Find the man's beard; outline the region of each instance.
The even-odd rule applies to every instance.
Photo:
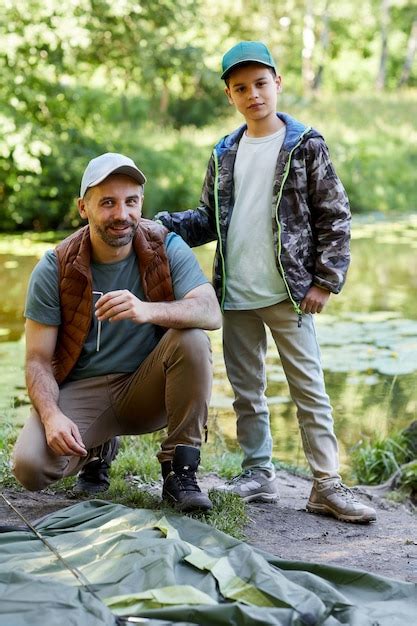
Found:
[[[130,243],[134,236],[138,227],[138,223],[132,223],[132,222],[116,220],[100,226],[94,223],[94,228],[104,242],[113,247],[121,247]],[[130,227],[130,231],[119,235],[109,232],[110,229],[115,227]]]

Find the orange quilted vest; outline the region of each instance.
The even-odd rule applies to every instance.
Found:
[[[92,276],[90,267],[91,247],[89,226],[87,225],[65,239],[55,248],[58,262],[61,319],[54,356],[52,360],[53,371],[58,384],[62,383],[72,370],[80,355],[91,325],[93,307],[92,284]],[[155,302],[174,300],[174,296],[168,259],[165,252],[164,241],[168,232],[166,228],[152,221],[142,218],[133,240],[133,247],[137,256],[139,271],[146,300]]]

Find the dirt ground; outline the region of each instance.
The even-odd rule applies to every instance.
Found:
[[[367,525],[347,524],[328,517],[310,514],[304,510],[311,487],[310,480],[281,471],[277,475],[280,491],[280,499],[276,504],[254,503],[248,505],[249,522],[245,530],[246,539],[249,544],[283,559],[327,564],[364,570],[371,573],[417,583],[417,514],[405,505],[391,502],[372,493],[372,489],[356,489],[357,494],[377,510],[377,522]],[[60,508],[72,505],[78,500],[73,498],[47,491],[32,493],[7,489],[2,493],[32,522]],[[0,499],[0,524],[21,524],[12,510]],[[203,489],[208,489],[222,482],[217,476],[207,475],[200,480]]]

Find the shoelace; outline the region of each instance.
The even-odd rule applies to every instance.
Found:
[[[191,470],[187,470],[184,468],[180,468],[175,471],[175,473],[180,483],[180,488],[185,491],[200,491],[196,478],[195,473]]]
[[[334,485],[334,489],[339,492],[348,497],[351,501],[355,502],[359,502],[358,501],[356,497],[352,491],[345,485],[341,483],[338,483]]]
[[[237,475],[228,481],[226,482],[229,484],[233,484],[245,479],[251,477],[253,473],[252,470],[248,469],[243,472]]]

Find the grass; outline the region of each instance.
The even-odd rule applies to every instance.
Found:
[[[145,508],[162,509],[172,513],[171,508],[161,502],[155,491],[160,489],[160,465],[155,455],[162,437],[162,432],[139,437],[127,436],[122,438],[120,452],[111,469],[111,486],[104,499],[115,500],[125,505]],[[244,503],[241,499],[231,494],[223,494],[210,489],[210,497],[213,503],[213,510],[205,514],[189,514],[189,515],[209,524],[221,531],[240,539],[244,537],[243,528],[247,521]],[[200,474],[215,471],[220,475],[228,477],[237,473],[240,462],[238,455],[229,453],[224,449],[219,453],[219,446],[218,442],[209,446],[204,446]]]
[[[4,488],[11,487],[16,487],[17,483],[14,478],[11,472],[10,460],[11,452],[17,437],[17,429],[9,417],[5,417],[0,426],[0,486]]]
[[[155,455],[162,437],[162,432],[137,437],[133,436],[122,437],[120,451],[111,468],[111,484],[108,491],[99,495],[100,499],[116,502],[130,507],[160,510],[171,514],[174,510],[160,500],[160,465]],[[248,520],[244,502],[238,497],[232,494],[209,490],[210,497],[214,508],[206,514],[186,514],[238,539],[244,539],[244,528]],[[0,487],[23,490],[12,475],[10,464],[10,455],[19,429],[8,418],[0,425]],[[205,472],[216,470],[222,476],[229,477],[239,471],[240,464],[239,455],[229,453],[225,450],[218,452],[218,444],[204,447],[203,460],[199,477]],[[62,495],[71,491],[75,483],[75,477],[67,477],[50,487],[49,491]],[[86,499],[81,495],[79,499]]]
[[[402,466],[407,465],[407,470],[401,477],[401,485],[404,487],[417,489],[417,463],[410,463],[413,457],[413,453],[409,438],[406,431],[402,431],[385,438],[378,438],[362,444],[355,449],[352,454],[352,464],[354,476],[359,483],[373,485],[380,484],[387,480]]]

